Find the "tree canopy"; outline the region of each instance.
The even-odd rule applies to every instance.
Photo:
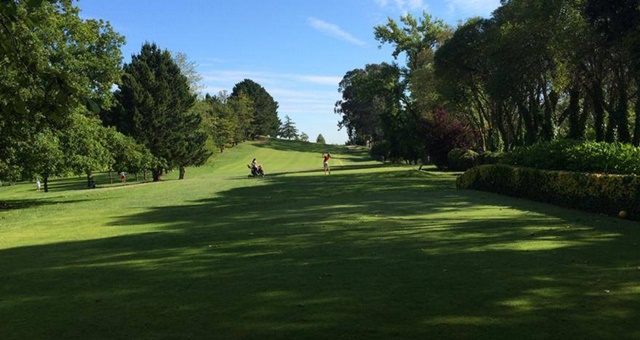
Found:
[[[237,98],[243,94],[249,98],[253,104],[253,119],[251,125],[250,137],[255,137],[260,135],[269,136],[277,136],[279,129],[282,124],[278,116],[278,104],[268,92],[260,85],[249,79],[245,79],[234,86],[230,98]]]
[[[137,142],[146,146],[160,163],[152,172],[154,181],[158,181],[163,169],[180,168],[182,177],[186,166],[202,164],[208,158],[209,154],[205,147],[207,136],[205,132],[200,130],[201,117],[200,113],[188,113],[196,100],[196,95],[192,93],[188,79],[183,75],[167,50],[161,50],[155,43],[146,43],[142,46],[140,54],[134,55],[130,63],[124,65],[124,74],[115,95],[119,105],[104,120],[117,127],[119,131],[134,138]]]
[[[479,150],[511,150],[516,147],[561,138],[640,144],[640,9],[636,0],[607,2],[595,0],[543,0],[539,1],[511,0],[502,2],[489,18],[472,18],[453,29],[425,12],[422,17],[401,16],[399,21],[390,18],[386,24],[374,27],[375,38],[382,44],[390,44],[394,49],[391,55],[398,70],[396,75],[380,72],[392,66],[370,65],[347,72],[338,86],[343,98],[335,104],[335,112],[341,115],[338,127],[346,127],[350,143],[373,144],[376,154],[409,161],[423,148],[426,156],[447,154],[445,149],[455,147],[444,140],[457,140],[468,146],[467,138],[459,138],[461,133],[473,138],[470,147]],[[448,134],[429,131],[447,126]]]
[[[109,24],[100,20],[84,20],[79,17],[79,9],[67,0],[34,1],[3,1],[0,6],[0,62],[3,70],[0,74],[0,103],[2,107],[2,119],[0,123],[0,178],[29,179],[37,176],[60,175],[70,171],[70,165],[65,159],[79,159],[79,155],[73,153],[84,151],[73,148],[60,149],[60,137],[68,134],[74,126],[72,115],[85,106],[96,112],[111,107],[111,87],[120,74],[121,54],[120,47],[124,42],[124,38],[114,32]],[[92,120],[88,124],[96,125],[100,122]]]

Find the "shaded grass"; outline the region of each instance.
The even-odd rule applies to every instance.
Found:
[[[346,163],[329,177],[307,169],[307,163],[316,160],[315,152],[295,151],[291,170],[275,163],[287,159],[286,143],[272,149],[248,144],[218,159],[219,164],[194,170],[190,180],[62,193],[47,198],[47,204],[0,212],[0,221],[8,221],[0,229],[0,333],[3,339],[63,338],[67,339],[198,338],[235,339],[375,339],[452,338],[495,339],[638,338],[640,334],[640,269],[638,246],[640,231],[636,223],[480,192],[454,190],[454,174],[416,171],[406,167],[379,166],[374,163]],[[281,173],[257,180],[233,173],[254,153],[274,162],[270,167]]]

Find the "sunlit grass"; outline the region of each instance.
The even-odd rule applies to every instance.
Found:
[[[187,170],[186,180],[178,181],[172,172],[160,183],[108,184],[102,176],[95,190],[84,189],[82,178],[54,180],[51,193],[36,192],[29,183],[0,188],[0,201],[8,202],[0,214],[0,339],[207,339],[391,339],[460,338],[501,339],[640,338],[640,268],[638,248],[640,233],[637,223],[486,193],[454,190],[455,174],[416,170],[414,166],[389,166],[368,160],[362,151],[310,144],[267,140],[231,148],[203,167]],[[247,164],[254,156],[266,167],[266,178],[248,178]],[[320,152],[327,150],[334,155],[332,175],[322,175]]]

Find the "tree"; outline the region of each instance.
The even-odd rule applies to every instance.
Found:
[[[309,140],[309,136],[305,133],[303,132],[302,131],[298,137],[298,140],[305,142],[308,142]]]
[[[422,17],[416,19],[410,14],[400,17],[401,26],[389,17],[387,24],[374,27],[375,38],[382,44],[391,44],[395,47],[392,55],[396,61],[403,52],[405,56],[405,66],[401,68],[403,84],[410,93],[405,103],[408,113],[417,117],[422,112],[431,111],[437,107],[437,93],[434,81],[433,70],[433,60],[435,51],[451,36],[453,30],[441,20],[435,19],[424,11]]]
[[[14,176],[19,171],[25,179],[35,175],[28,170],[52,168],[43,164],[27,164],[46,160],[41,157],[32,157],[27,151],[34,144],[53,150],[61,131],[69,126],[68,117],[80,106],[84,105],[95,111],[108,108],[111,104],[111,87],[120,74],[121,54],[120,47],[125,40],[111,29],[110,24],[99,20],[82,20],[79,16],[79,9],[68,0],[4,1],[0,3],[0,62],[3,70],[0,74],[0,102],[3,118],[0,122],[0,166],[1,176]]]
[[[316,139],[316,143],[321,144],[326,144],[325,138],[324,138],[322,134],[319,134]]]
[[[69,169],[74,175],[86,174],[89,187],[93,171],[102,171],[108,168],[113,157],[108,147],[107,128],[103,126],[100,120],[94,116],[87,116],[82,111],[78,111],[71,116],[71,124],[65,133],[60,134],[59,138],[63,149],[67,153],[66,160]]]
[[[120,133],[113,127],[108,127],[106,131],[107,146],[111,155],[110,163],[108,168],[110,181],[113,184],[112,175],[112,171],[119,172],[124,171],[126,172],[135,173],[137,179],[137,173],[141,171],[144,173],[144,179],[147,180],[146,172],[157,167],[158,162],[148,149],[143,145],[136,143],[133,137],[124,135]]]
[[[493,21],[474,17],[458,28],[450,39],[437,50],[434,57],[434,70],[438,91],[442,100],[442,105],[455,114],[460,113],[470,124],[479,137],[478,144],[482,150],[499,148],[497,143],[490,144],[490,136],[494,134],[495,127],[505,123],[499,119],[505,117],[493,115],[496,102],[487,92],[487,83],[492,74],[492,70],[488,62],[488,53],[489,43],[493,29]]]
[[[183,133],[176,141],[177,151],[174,156],[179,167],[179,179],[184,179],[186,166],[198,166],[202,165],[208,160],[212,153],[206,149],[207,133],[201,129],[202,116],[198,113],[183,115],[179,130]]]
[[[260,85],[249,79],[246,79],[241,82],[236,84],[232,91],[231,98],[236,98],[244,94],[253,102],[253,117],[251,126],[251,130],[248,134],[253,138],[260,135],[271,136],[276,136],[280,127],[282,124],[279,119],[277,114],[278,108],[278,104],[268,92]]]
[[[383,140],[385,127],[383,121],[384,116],[389,121],[400,110],[402,93],[402,86],[399,82],[399,69],[394,65],[383,63],[366,65],[364,69],[355,69],[346,73],[339,85],[339,90],[342,94],[342,99],[336,102],[334,111],[342,117],[338,125],[340,128],[345,127],[351,144],[368,145]]]
[[[291,140],[299,138],[298,137],[298,131],[296,127],[295,128],[295,124],[287,114],[285,117],[285,121],[280,128],[278,135],[282,138]]]
[[[635,88],[636,103],[635,132],[632,140],[629,124],[629,105],[632,81],[636,83],[636,87],[640,86],[640,9],[636,0],[602,1],[586,0],[584,12],[588,23],[595,33],[593,38],[600,43],[599,49],[605,51],[610,72],[611,80],[609,84],[595,84],[600,86],[596,87],[596,110],[601,103],[607,111],[609,116],[604,137],[605,141],[610,142],[619,141],[625,143],[632,142],[636,145],[640,144],[640,96]],[[611,95],[610,103],[606,104],[600,92],[610,89]]]
[[[237,145],[239,143],[249,139],[251,136],[250,132],[252,129],[252,125],[254,121],[255,112],[254,103],[252,99],[244,93],[241,93],[237,96],[230,98],[227,103],[229,106],[233,115],[233,119],[235,123],[235,129],[233,135],[233,143]]]
[[[173,59],[176,64],[180,69],[182,74],[187,78],[192,95],[193,94],[198,96],[200,92],[205,86],[201,85],[202,77],[197,71],[196,68],[197,64],[193,61],[189,61],[188,57],[185,53],[181,52],[172,52],[171,54]]]
[[[124,65],[124,74],[115,95],[119,105],[112,113],[109,121],[125,134],[134,137],[138,143],[145,145],[158,160],[158,165],[152,172],[154,182],[159,180],[164,168],[171,169],[179,167],[182,171],[185,166],[201,164],[201,159],[205,153],[206,136],[197,130],[200,120],[193,114],[187,114],[197,98],[190,90],[188,79],[183,75],[167,50],[160,50],[156,44],[146,43],[142,46],[140,54],[132,56],[131,63]]]
[[[227,146],[235,145],[250,138],[251,125],[253,120],[253,103],[249,97],[243,93],[236,97],[231,98],[223,91],[216,96],[206,94],[203,102],[205,107],[204,124],[205,129],[216,146],[222,153]]]
[[[447,157],[449,152],[455,148],[469,148],[472,144],[472,136],[465,125],[454,117],[448,114],[443,110],[437,110],[433,116],[427,119],[424,119],[421,123],[422,138],[424,138],[424,143],[427,154],[435,165],[440,168],[445,168],[448,163]]]
[[[36,134],[31,143],[23,146],[24,154],[23,159],[28,160],[24,165],[23,178],[29,178],[30,174],[36,177],[43,177],[44,192],[49,192],[48,186],[49,178],[53,176],[61,176],[66,174],[67,170],[64,160],[64,153],[59,138],[56,133],[49,129],[44,129]]]

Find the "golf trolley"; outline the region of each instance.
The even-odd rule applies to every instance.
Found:
[[[264,172],[262,166],[260,165],[254,166],[250,165],[247,165],[251,172],[249,175],[249,177],[262,177],[264,176]]]

